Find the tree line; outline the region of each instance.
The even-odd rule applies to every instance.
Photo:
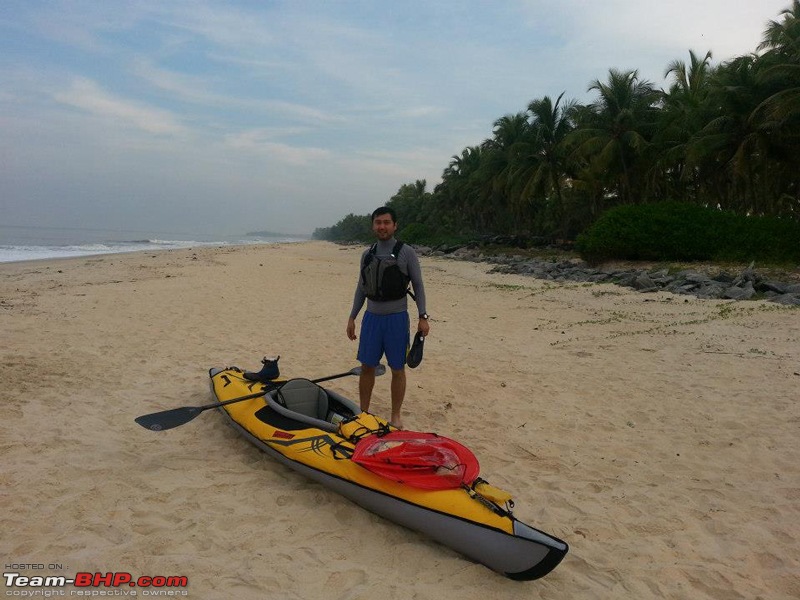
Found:
[[[552,239],[574,239],[612,206],[671,202],[688,203],[748,216],[767,216],[800,221],[800,0],[796,0],[767,25],[756,51],[713,66],[711,52],[702,55],[689,51],[689,61],[675,60],[664,69],[669,89],[657,89],[654,84],[641,78],[637,70],[610,70],[605,80],[593,80],[587,88],[596,98],[587,104],[549,95],[530,102],[526,110],[496,119],[490,138],[455,155],[442,173],[442,181],[429,192],[425,179],[403,185],[387,203],[397,211],[403,239],[423,244],[491,235],[537,236]],[[315,239],[362,240],[371,238],[369,215],[349,215],[333,226],[314,231]]]

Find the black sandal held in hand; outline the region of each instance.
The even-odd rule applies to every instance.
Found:
[[[409,368],[415,368],[423,361],[424,342],[425,336],[419,331],[414,335],[414,340],[407,354],[406,363]]]

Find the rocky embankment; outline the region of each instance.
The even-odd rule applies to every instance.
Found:
[[[687,269],[672,273],[664,268],[604,266],[594,267],[579,259],[547,260],[516,255],[486,255],[479,248],[463,247],[446,251],[419,247],[418,252],[422,255],[441,256],[446,258],[494,264],[491,272],[526,275],[545,280],[617,284],[644,292],[664,291],[707,299],[723,299],[740,300],[763,299],[787,305],[800,305],[800,281],[788,282],[776,281],[757,272],[752,265],[735,274],[722,271],[714,273],[709,269]]]

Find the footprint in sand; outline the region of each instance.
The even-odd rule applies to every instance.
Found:
[[[337,597],[343,598],[352,596],[353,589],[357,586],[363,585],[367,580],[365,571],[360,569],[349,569],[349,570],[333,572],[328,577],[326,583],[326,595],[330,596],[333,594],[342,594]]]

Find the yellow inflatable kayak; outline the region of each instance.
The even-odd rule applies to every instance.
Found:
[[[510,495],[477,477],[477,464],[470,452],[457,443],[435,435],[395,430],[385,421],[361,410],[353,401],[308,379],[253,380],[253,374],[234,367],[210,369],[212,391],[220,403],[219,409],[237,431],[262,450],[293,469],[330,488],[368,510],[409,528],[419,531],[466,556],[514,580],[532,580],[546,575],[560,563],[568,551],[567,543],[517,520],[512,513],[513,502]]]

